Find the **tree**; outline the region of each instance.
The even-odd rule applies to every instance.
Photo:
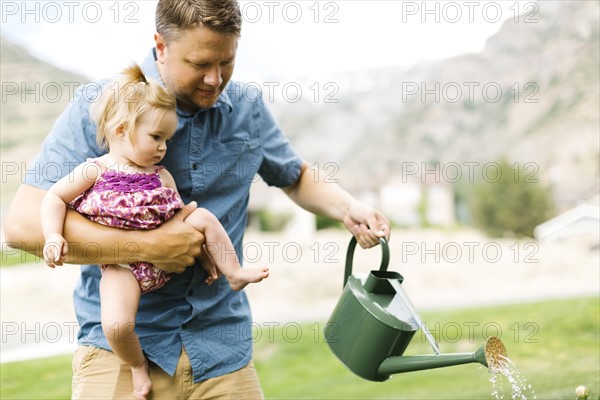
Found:
[[[498,162],[486,164],[482,179],[475,184],[469,194],[468,199],[470,211],[474,224],[492,236],[502,236],[509,234],[519,237],[533,235],[533,229],[538,225],[551,217],[553,209],[551,193],[548,187],[541,184],[538,177],[530,169],[526,169],[519,163],[510,164],[504,159]]]

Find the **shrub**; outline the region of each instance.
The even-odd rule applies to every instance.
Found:
[[[468,199],[471,216],[474,224],[492,236],[503,236],[509,234],[519,237],[533,235],[533,229],[539,224],[551,217],[553,208],[551,193],[549,188],[540,183],[538,177],[533,175],[517,163],[510,165],[507,160],[502,160],[497,163],[497,176],[487,176],[476,183],[469,192]]]
[[[292,217],[289,213],[279,212],[275,212],[264,209],[258,212],[258,218],[260,230],[264,232],[279,232],[283,230],[285,226],[290,220]]]

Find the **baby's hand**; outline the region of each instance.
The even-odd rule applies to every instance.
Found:
[[[64,258],[68,252],[68,245],[66,241],[62,235],[58,234],[51,234],[46,240],[43,251],[43,256],[45,260],[47,265],[52,268],[63,265]]]

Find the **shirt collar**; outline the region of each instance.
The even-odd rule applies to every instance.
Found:
[[[144,74],[147,78],[159,82],[161,86],[166,87],[156,64],[157,57],[156,56],[156,49],[152,48],[150,52],[143,61],[141,67]],[[216,102],[209,108],[214,108],[226,106],[230,114],[233,110],[233,106],[230,97],[227,93],[232,84],[231,80],[225,89],[219,96]],[[178,107],[177,112],[182,115],[189,116],[196,114],[198,112],[206,111],[208,109],[200,109],[192,113],[182,111]]]

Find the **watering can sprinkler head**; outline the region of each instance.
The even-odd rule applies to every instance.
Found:
[[[503,368],[506,364],[507,354],[506,349],[503,343],[499,338],[494,336],[487,339],[485,344],[475,352],[475,361],[476,361],[494,371]]]
[[[387,380],[391,374],[450,366],[477,362],[491,369],[500,369],[507,351],[499,338],[490,337],[483,346],[473,353],[440,354],[438,345],[421,320],[402,287],[403,277],[398,272],[388,272],[389,250],[385,239],[380,239],[383,256],[379,270],[371,271],[365,280],[352,275],[352,259],[357,240],[352,238],[347,254],[343,293],[331,316],[325,332],[325,339],[333,352],[353,373],[367,380],[378,381]],[[431,355],[402,356],[415,333],[419,328],[423,330],[435,353]]]

